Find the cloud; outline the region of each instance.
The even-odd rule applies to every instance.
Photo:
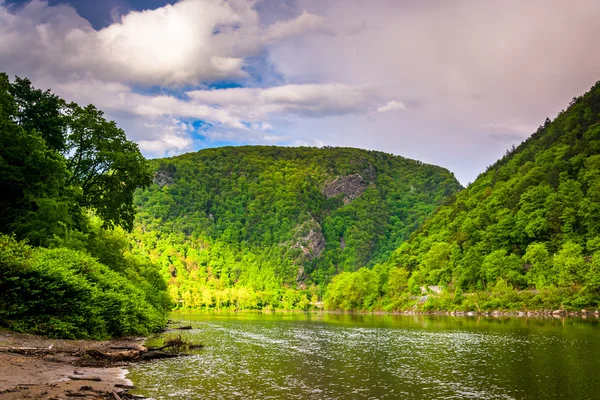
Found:
[[[265,120],[271,116],[295,116],[324,117],[335,115],[360,114],[368,111],[373,100],[372,94],[368,88],[355,87],[337,84],[319,84],[287,85],[268,88],[239,88],[212,90],[197,90],[186,92],[189,99],[184,99],[169,95],[145,95],[136,93],[127,85],[97,81],[73,81],[54,85],[54,91],[63,97],[74,98],[83,103],[93,102],[99,108],[117,113],[122,113],[147,117],[167,116],[197,119],[234,128],[244,129],[246,123],[260,121],[264,123],[263,129],[272,129],[271,125]]]
[[[63,76],[86,76],[100,80],[137,83],[146,85],[195,84],[212,80],[241,78],[245,76],[244,59],[274,42],[315,30],[323,24],[323,18],[305,12],[295,18],[262,27],[252,1],[241,0],[185,0],[153,10],[129,12],[119,17],[117,21],[101,30],[94,30],[88,21],[79,16],[72,7],[65,5],[51,6],[45,1],[33,0],[21,8],[16,8],[0,5],[0,56],[3,68],[23,74],[32,75],[42,72]]]
[[[389,101],[388,103],[383,106],[380,107],[376,110],[380,113],[383,113],[394,110],[405,110],[406,108],[405,104],[401,102],[393,100],[394,101]]]
[[[518,143],[524,140],[536,131],[536,126],[516,121],[506,121],[508,122],[482,124],[479,128],[484,131],[488,132],[488,137],[501,142],[512,143]]]
[[[580,0],[576,6],[560,0],[503,1],[417,2],[382,0],[367,2],[357,0],[298,0],[297,8],[339,23],[366,27],[353,36],[306,36],[271,49],[270,58],[276,69],[289,80],[333,81],[349,85],[371,85],[382,99],[401,99],[411,112],[390,112],[365,124],[355,120],[351,126],[346,119],[339,119],[334,127],[324,121],[302,121],[303,129],[320,130],[324,136],[334,131],[340,134],[327,140],[328,144],[359,146],[405,154],[449,167],[463,183],[473,180],[479,172],[504,154],[506,146],[490,135],[489,125],[504,121],[515,121],[533,129],[516,132],[526,137],[549,116],[554,117],[572,98],[586,92],[600,77],[600,57],[596,38],[600,36],[600,26],[597,22],[600,6],[598,0]],[[413,107],[407,99],[418,99],[422,107]],[[356,131],[355,139],[349,131]]]
[[[284,142],[290,138],[273,131],[273,125],[268,121],[310,117],[315,119],[346,115],[359,115],[369,112],[375,103],[371,89],[337,84],[286,85],[267,88],[241,88],[188,91],[186,99],[164,94],[139,94],[127,85],[93,80],[80,80],[53,84],[53,91],[62,97],[84,104],[92,103],[106,112],[109,117],[117,119],[130,137],[138,142],[145,154],[153,156],[179,153],[192,149],[195,130],[188,121],[200,120],[210,125],[210,131],[203,130],[202,135],[211,140],[262,143]],[[42,79],[42,88],[47,86]]]
[[[61,97],[84,104],[92,103],[118,121],[130,138],[136,140],[143,152],[151,156],[169,155],[191,150],[199,134],[206,140],[258,143],[281,143],[292,139],[275,131],[270,120],[275,117],[283,127],[286,117],[323,117],[365,112],[372,108],[373,93],[364,87],[328,83],[306,84],[287,84],[263,88],[245,88],[214,90],[190,90],[183,96],[152,92],[141,94],[134,85],[187,87],[202,86],[211,81],[225,79],[243,79],[246,75],[246,59],[272,45],[310,33],[332,33],[324,18],[307,12],[299,12],[265,25],[261,21],[252,1],[240,0],[185,0],[153,10],[126,12],[114,9],[112,15],[113,23],[97,31],[69,5],[50,6],[46,1],[34,0],[20,7],[10,6],[0,3],[0,70],[31,78],[37,87],[50,88]],[[198,132],[191,121],[201,121],[210,127]]]
[[[323,17],[311,14],[304,11],[301,15],[294,19],[286,21],[279,21],[271,25],[266,31],[266,35],[269,40],[276,40],[301,34],[308,31],[314,31],[324,27],[325,25],[325,20]]]
[[[373,99],[370,89],[365,87],[357,87],[339,84],[295,84],[264,88],[237,88],[217,90],[198,90],[186,92],[192,102],[200,106],[211,105],[220,109],[225,110],[239,118],[246,118],[252,120],[266,118],[270,115],[279,114],[313,117],[320,117],[367,112]]]
[[[254,0],[184,0],[152,10],[133,12],[121,9],[113,14],[113,24],[97,31],[69,5],[53,5],[35,0],[19,8],[0,0],[0,70],[31,78],[38,88],[49,88],[68,100],[95,104],[118,122],[148,155],[172,154],[212,143],[269,143],[355,146],[394,153],[449,167],[465,184],[505,152],[507,143],[529,136],[548,116],[552,117],[599,79],[600,61],[596,40],[600,35],[600,1],[580,0],[575,7],[562,0],[429,2],[338,0]],[[240,87],[209,91],[212,84],[224,80]]]
[[[170,121],[138,121],[142,127],[146,132],[144,139],[138,140],[138,144],[141,150],[146,154],[150,156],[165,156],[179,154],[191,150],[193,142],[191,135],[194,129],[190,125],[175,119]],[[158,133],[155,138],[148,137],[148,130],[153,131]]]

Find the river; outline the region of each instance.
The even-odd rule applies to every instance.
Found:
[[[289,313],[285,314],[245,314],[174,314],[172,319],[195,329],[180,332],[184,339],[205,345],[204,349],[195,352],[192,356],[140,364],[132,368],[129,377],[139,388],[136,393],[157,399],[541,399],[600,399],[600,326],[597,319],[505,318],[324,314]]]

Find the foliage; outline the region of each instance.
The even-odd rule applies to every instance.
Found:
[[[83,108],[74,103],[68,104],[48,91],[44,92],[34,88],[29,80],[17,78],[12,84],[4,73],[0,73],[0,204],[0,232],[17,234],[19,238],[28,238],[32,244],[45,245],[49,239],[67,229],[85,230],[85,210],[91,209],[101,217],[106,227],[121,226],[128,230],[132,229],[134,214],[132,199],[135,188],[150,185],[151,173],[136,144],[127,140],[125,134],[114,122],[105,120],[102,112],[91,105]]]
[[[81,206],[93,209],[104,221],[105,226],[121,226],[130,231],[132,230],[135,211],[133,204],[133,193],[137,187],[147,187],[151,182],[151,173],[147,164],[135,143],[127,140],[124,132],[112,121],[105,121],[103,114],[92,105],[83,108],[71,103],[68,108],[69,133],[67,137],[66,152],[68,156],[67,165],[71,174],[68,183],[79,187],[78,201]]]
[[[316,305],[322,293],[321,287],[339,273],[373,267],[378,261],[383,260],[448,196],[460,188],[452,173],[442,168],[379,152],[345,148],[290,148],[253,146],[209,149],[168,159],[154,160],[155,183],[146,190],[139,190],[134,198],[139,210],[133,235],[137,253],[148,256],[159,265],[179,309],[269,309],[280,308],[305,309]],[[353,196],[345,192],[327,198],[324,190],[335,180],[346,180],[360,188]]]
[[[110,337],[149,333],[162,327],[166,321],[164,304],[153,302],[144,291],[125,277],[113,271],[85,253],[63,248],[54,249],[32,248],[2,234],[0,241],[0,324],[12,329],[37,333],[53,337],[74,338],[79,337],[101,339]]]
[[[145,334],[164,326],[166,313],[172,306],[164,279],[148,258],[130,253],[129,239],[123,229],[131,230],[134,216],[133,191],[140,186],[147,186],[152,179],[149,167],[137,148],[114,123],[105,120],[102,113],[91,106],[82,108],[75,104],[67,104],[49,91],[43,92],[32,87],[30,80],[18,78],[11,83],[5,74],[0,74],[0,233],[12,235],[0,235],[0,326],[58,337],[80,337],[101,338],[134,334]]]
[[[600,247],[600,81],[586,94],[573,100],[567,110],[560,113],[554,121],[547,120],[532,136],[491,166],[464,190],[449,199],[404,243],[393,252],[386,262],[389,267],[402,268],[410,272],[407,287],[395,294],[385,293],[380,300],[381,304],[394,304],[392,308],[421,307],[428,309],[452,309],[456,306],[481,309],[514,309],[554,307],[578,308],[599,306],[600,300],[597,252]],[[436,285],[446,290],[439,295],[430,295],[425,305],[415,302],[416,298],[404,294],[418,295],[423,288]],[[463,299],[457,304],[449,299],[455,291],[465,292]],[[369,309],[358,299],[352,309]],[[332,282],[327,291],[339,289]],[[351,294],[346,292],[338,294],[342,298]]]

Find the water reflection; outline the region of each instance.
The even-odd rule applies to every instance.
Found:
[[[458,317],[288,313],[284,314],[237,314],[173,315],[174,319],[193,325],[194,329],[185,333],[191,340],[205,344],[205,349],[191,357],[143,364],[133,369],[130,378],[143,389],[139,393],[159,399],[185,398],[194,399],[390,399],[437,399],[470,398],[484,399],[593,398],[600,390],[600,384],[592,375],[600,369],[600,336],[597,319],[567,319]]]

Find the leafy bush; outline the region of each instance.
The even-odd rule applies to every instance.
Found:
[[[63,248],[55,249],[32,248],[7,236],[0,236],[0,325],[19,331],[26,331],[60,338],[86,338],[103,339],[116,336],[143,335],[160,329],[166,322],[165,309],[149,300],[145,292],[133,284],[125,277],[111,270],[89,255],[82,252]]]

